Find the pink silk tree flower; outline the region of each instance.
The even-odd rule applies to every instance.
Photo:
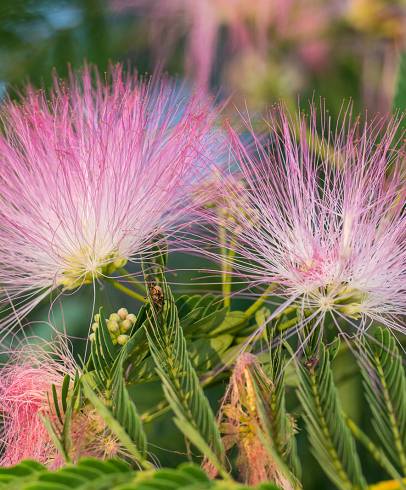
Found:
[[[0,466],[11,466],[27,458],[38,461],[52,469],[58,468],[64,464],[64,458],[55,445],[44,424],[45,418],[61,431],[62,427],[53,405],[52,385],[55,386],[57,396],[61,394],[62,384],[67,374],[72,380],[79,369],[71,353],[67,338],[60,335],[51,343],[26,344],[12,352],[9,360],[0,370],[0,414],[2,418],[2,427],[0,438],[2,453],[0,459]],[[73,411],[70,426],[70,437],[71,443],[68,456],[71,461],[75,462],[82,457],[94,457],[103,459],[126,455],[126,451],[116,437],[108,428],[102,418],[91,405],[85,402]]]
[[[67,86],[55,78],[53,91],[48,98],[43,91],[30,90],[20,103],[6,102],[1,111],[5,131],[0,140],[0,277],[2,305],[11,305],[9,321],[14,321],[13,312],[21,319],[51,292],[57,289],[72,290],[101,276],[108,276],[127,262],[151,257],[151,243],[158,236],[169,236],[184,225],[191,201],[187,198],[190,187],[197,184],[209,166],[217,140],[217,132],[213,127],[215,115],[210,102],[203,96],[183,96],[179,87],[167,81],[146,81],[124,74],[121,66],[113,67],[104,80],[88,66],[79,77],[72,75]],[[6,318],[3,322],[3,329],[10,325]]]
[[[47,397],[52,398],[52,384],[60,392],[65,374],[74,376],[75,368],[73,359],[63,352],[67,352],[65,348],[55,357],[41,345],[25,345],[24,347],[13,352],[8,363],[0,369],[0,411],[2,418],[1,445],[3,450],[0,459],[0,466],[8,466],[16,464],[22,460],[27,458],[36,460],[53,468],[61,465],[63,461],[61,456],[53,443],[41,419],[41,415],[47,417],[51,415]],[[58,344],[53,344],[52,349],[56,353]]]
[[[282,298],[282,304],[270,315],[269,322],[288,307],[297,311],[300,318],[294,330],[308,324],[313,328],[322,327],[326,319],[333,322],[340,332],[348,333],[346,326],[352,325],[358,333],[366,330],[372,320],[406,334],[404,323],[406,300],[406,236],[404,151],[396,148],[398,123],[393,120],[375,120],[363,123],[358,119],[352,124],[350,107],[334,128],[324,109],[318,117],[313,107],[309,117],[300,114],[297,118],[289,116],[283,108],[278,108],[268,121],[270,133],[261,141],[251,130],[253,151],[230,129],[231,149],[237,162],[231,173],[240,185],[231,184],[230,175],[218,175],[219,203],[227,203],[225,212],[208,206],[201,212],[208,222],[229,231],[228,247],[233,253],[224,255],[209,247],[205,253],[234,269],[235,279],[247,291],[265,289]],[[201,231],[199,239],[214,247],[216,242],[208,231]]]

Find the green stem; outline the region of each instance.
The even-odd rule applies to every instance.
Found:
[[[117,272],[126,280],[137,288],[141,293],[146,294],[146,289],[144,284],[139,281],[134,277],[123,267],[123,268],[118,269]]]
[[[246,317],[249,318],[254,315],[267,299],[270,293],[276,289],[277,288],[277,284],[275,283],[271,283],[262,294],[245,312]]]
[[[235,243],[235,237],[230,240],[229,246],[227,246],[227,234],[226,230],[224,226],[220,226],[218,233],[219,235],[219,242],[221,251],[222,261],[221,267],[222,269],[222,289],[224,306],[227,308],[230,308],[231,302],[232,278],[232,264],[235,254],[233,247]]]
[[[163,400],[157,404],[154,408],[150,410],[145,412],[141,415],[141,419],[144,424],[146,424],[150,423],[156,419],[157,418],[166,413],[170,410],[170,406],[166,400]]]
[[[232,262],[235,256],[235,252],[231,247],[228,251],[228,262],[225,263],[224,280],[223,284],[223,288],[224,306],[230,309],[231,303],[232,279]],[[234,242],[230,242],[230,246],[232,246]]]
[[[278,325],[277,326],[278,330],[282,332],[283,331],[288,329],[296,325],[297,323],[297,318],[293,318],[293,319],[288,320]],[[285,314],[286,310],[282,313]],[[278,315],[276,318],[277,318],[280,316]]]
[[[391,477],[399,482],[400,488],[404,490],[406,488],[402,481],[402,478],[395,468],[385,455],[381,449],[377,447],[369,438],[357,425],[350,417],[345,414],[343,414],[346,424],[355,438],[368,450],[371,455],[375,460],[388,474]]]
[[[115,288],[127,295],[143,303],[147,303],[147,299],[145,297],[129,288],[118,282],[117,280],[109,278],[105,279]]]

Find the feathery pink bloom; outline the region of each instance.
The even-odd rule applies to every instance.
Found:
[[[50,416],[50,408],[48,402],[48,396],[52,399],[51,387],[53,383],[58,391],[60,391],[65,374],[74,376],[75,368],[73,359],[64,353],[65,348],[59,352],[59,359],[55,359],[50,352],[37,345],[25,345],[22,349],[14,352],[10,360],[0,371],[0,412],[3,419],[1,436],[2,454],[0,461],[0,466],[8,466],[16,464],[24,459],[30,458],[53,467],[59,466],[63,461],[57,449],[51,441],[50,437],[41,419],[41,415]],[[51,347],[56,350],[56,343]]]
[[[275,284],[279,288],[273,292],[285,300],[271,318],[291,304],[304,314],[300,325],[310,322],[316,327],[322,325],[326,317],[332,318],[340,332],[343,324],[353,324],[357,333],[366,328],[372,319],[405,334],[404,320],[406,301],[406,235],[404,153],[393,149],[398,122],[379,120],[351,123],[351,110],[347,111],[335,129],[324,110],[319,118],[313,108],[309,119],[302,115],[293,119],[281,108],[269,119],[270,134],[266,143],[262,143],[253,135],[256,150],[252,153],[231,129],[232,151],[239,167],[233,178],[239,178],[242,185],[235,186],[227,175],[220,177],[221,202],[226,202],[226,213],[207,208],[203,213],[208,221],[235,231],[230,246],[237,253],[231,265],[239,281],[246,284],[247,289]],[[207,254],[218,258],[218,253],[208,250]],[[209,244],[215,241],[206,234]]]
[[[12,353],[10,360],[0,371],[0,414],[3,420],[0,441],[2,452],[0,459],[0,466],[8,466],[16,464],[25,459],[34,459],[54,469],[64,464],[64,459],[53,442],[43,422],[44,417],[57,427],[62,428],[53,406],[52,384],[55,386],[57,395],[61,393],[64,378],[67,374],[73,379],[78,368],[71,354],[65,337],[60,336],[48,345],[36,344],[27,344]],[[70,460],[75,462],[82,457],[89,456],[104,459],[126,454],[124,449],[116,437],[107,427],[103,419],[90,404],[85,404],[76,409],[72,415],[70,431],[71,445],[69,452]]]
[[[198,183],[208,165],[208,150],[216,145],[217,133],[213,130],[214,114],[207,99],[197,96],[184,98],[178,86],[169,82],[150,82],[123,75],[121,66],[113,68],[105,81],[86,67],[80,77],[71,76],[68,86],[55,79],[53,91],[49,98],[42,92],[29,89],[21,104],[8,101],[1,110],[6,132],[0,138],[0,277],[2,304],[11,303],[21,319],[55,288],[74,289],[103,275],[109,275],[128,260],[137,261],[141,255],[149,257],[152,239],[159,235],[172,233],[188,213],[190,185]]]

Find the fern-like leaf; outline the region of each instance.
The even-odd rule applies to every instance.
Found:
[[[66,462],[70,461],[71,438],[70,433],[72,418],[76,405],[80,390],[79,375],[77,372],[72,386],[70,375],[65,375],[62,385],[60,394],[58,395],[55,385],[52,385],[52,402],[48,395],[48,403],[52,412],[56,415],[56,420],[40,415],[42,421],[48,432],[53,442],[60,452]]]
[[[201,468],[193,464],[183,464],[175,469],[165,469],[142,471],[135,471],[126,463],[117,459],[104,461],[91,458],[84,458],[74,465],[70,464],[56,471],[50,471],[41,465],[33,461],[24,461],[16,466],[8,468],[0,468],[0,489],[9,490],[164,490],[248,490],[249,488],[259,490],[280,490],[271,483],[266,483],[253,487],[244,486],[232,481],[210,480]]]
[[[319,343],[311,355],[307,354],[302,362],[297,364],[299,381],[298,396],[304,411],[304,417],[313,452],[320,465],[332,482],[341,490],[355,490],[367,488],[362,472],[361,467],[354,440],[344,420],[340,403],[334,383],[330,360],[330,354],[323,343]]]
[[[81,380],[85,396],[90,401],[109,428],[116,436],[127,450],[142,466],[147,468],[152,465],[146,460],[147,450],[147,439],[135,405],[128,393],[124,380],[124,372],[123,365],[132,347],[132,341],[120,349],[112,343],[104,318],[100,312],[99,325],[95,332],[95,337],[92,343],[91,358],[95,370],[86,373]]]
[[[394,337],[387,329],[381,328],[376,331],[374,340],[365,341],[361,346],[363,356],[360,357],[361,361],[366,356],[365,362],[360,362],[368,403],[372,412],[374,429],[392,462],[401,470],[402,474],[406,476],[406,379],[401,357]]]
[[[267,365],[267,373],[272,383],[272,390],[270,390],[270,400],[266,407],[267,411],[267,417],[269,430],[274,447],[280,458],[285,462],[296,477],[300,478],[301,473],[300,462],[297,453],[296,440],[294,436],[294,423],[293,418],[289,416],[286,409],[285,392],[286,388],[285,383],[285,378],[286,358],[283,347],[282,338],[276,339],[277,334],[276,325],[268,325],[266,330],[267,340],[270,346],[270,351],[269,362]],[[265,307],[257,312],[256,317],[257,324],[260,326],[266,324],[266,320],[269,316],[269,312]]]
[[[146,281],[149,286],[149,299],[151,307],[149,319],[146,323],[146,328],[151,354],[155,362],[156,370],[161,380],[164,393],[175,415],[175,423],[188,439],[208,458],[221,474],[226,475],[223,466],[223,462],[225,458],[224,450],[214,414],[204,393],[195,370],[189,358],[185,339],[180,325],[175,302],[170,289],[167,284],[160,268],[154,275],[146,272]]]

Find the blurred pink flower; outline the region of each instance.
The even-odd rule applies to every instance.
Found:
[[[219,177],[220,202],[227,202],[228,222],[224,214],[207,207],[204,212],[206,220],[233,231],[230,246],[237,253],[228,266],[233,267],[238,279],[250,289],[275,283],[279,287],[275,293],[285,300],[271,318],[289,305],[294,305],[302,315],[301,325],[312,322],[313,327],[322,326],[326,316],[331,317],[338,329],[342,332],[342,320],[354,326],[357,332],[362,331],[371,319],[406,334],[403,321],[406,304],[406,235],[404,153],[394,150],[397,121],[377,120],[351,123],[351,110],[346,111],[335,129],[324,109],[318,118],[313,108],[309,119],[301,115],[293,119],[281,108],[268,121],[271,134],[264,144],[253,134],[255,152],[251,153],[234,131],[230,130],[232,150],[238,163],[236,175],[244,186],[230,185],[229,176]],[[216,242],[202,232],[200,241],[205,235],[210,245]],[[219,259],[218,252],[209,250],[207,254]],[[224,262],[230,261],[227,257],[220,257]]]
[[[163,234],[170,235],[185,217],[189,208],[188,194],[191,183],[198,183],[210,161],[207,154],[215,148],[218,134],[213,130],[214,114],[209,101],[199,96],[185,97],[177,86],[165,81],[148,82],[123,74],[121,66],[116,66],[104,81],[87,67],[79,78],[71,75],[69,87],[55,78],[54,89],[49,98],[42,92],[30,89],[21,104],[8,101],[1,110],[5,131],[0,140],[0,274],[2,304],[12,304],[10,309],[22,318],[55,288],[74,289],[101,276],[110,274],[124,265],[126,261],[150,256],[152,239]],[[5,319],[3,328],[9,324]]]
[[[201,87],[207,89],[218,57],[218,46],[222,29],[226,27],[227,43],[227,52],[223,54],[224,59],[228,64],[230,55],[237,53],[240,60],[244,54],[258,56],[264,59],[273,50],[278,49],[278,45],[288,42],[295,44],[296,50],[302,57],[302,61],[317,69],[321,69],[327,58],[328,52],[327,32],[338,11],[336,2],[327,3],[319,0],[143,0],[110,0],[111,7],[117,11],[134,10],[149,17],[151,37],[159,58],[166,59],[175,41],[186,34],[185,63],[186,74]]]
[[[116,10],[135,9],[149,15],[151,19],[151,34],[161,56],[164,46],[168,46],[168,36],[169,44],[186,32],[187,40],[185,58],[186,72],[196,83],[200,87],[207,89],[211,78],[213,66],[216,60],[217,46],[222,26],[227,27],[228,45],[231,51],[248,50],[254,49],[265,54],[268,46],[267,41],[267,32],[270,24],[273,20],[276,25],[283,23],[289,3],[276,0],[176,0],[111,0],[112,7]],[[161,43],[164,38],[166,43]]]

